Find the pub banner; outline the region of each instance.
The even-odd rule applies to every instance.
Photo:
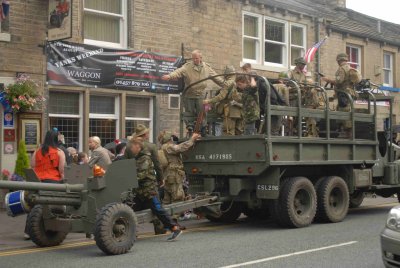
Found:
[[[164,81],[160,79],[162,75],[170,73],[182,64],[182,57],[161,54],[141,51],[103,48],[89,45],[58,41],[56,42],[48,42],[46,47],[47,61],[47,82],[51,85],[66,85],[84,87],[96,87],[140,91],[172,93],[179,93],[181,88],[178,81]]]

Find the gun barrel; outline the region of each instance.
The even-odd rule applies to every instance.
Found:
[[[6,181],[0,181],[0,189],[19,190],[46,190],[50,191],[67,192],[80,192],[84,190],[85,186],[82,184],[58,184],[48,183],[28,182]]]

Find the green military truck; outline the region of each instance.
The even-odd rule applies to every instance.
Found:
[[[400,193],[400,161],[396,160],[400,155],[399,147],[392,143],[392,113],[393,97],[374,94],[367,90],[360,92],[357,102],[363,102],[364,108],[358,109],[349,94],[345,93],[351,105],[351,112],[334,111],[330,105],[328,95],[324,88],[317,86],[326,106],[319,109],[270,105],[270,97],[271,87],[268,85],[265,122],[266,130],[264,134],[249,136],[205,136],[184,157],[184,163],[190,186],[190,192],[208,192],[218,196],[222,204],[218,213],[204,213],[210,221],[228,222],[236,220],[242,213],[250,217],[260,218],[271,217],[281,226],[290,227],[304,227],[310,225],[314,220],[324,222],[340,222],[346,217],[349,207],[360,206],[365,193],[372,193],[385,197]],[[268,130],[271,129],[271,119],[275,116],[293,117],[298,129],[302,129],[304,118],[311,117],[316,118],[319,123],[320,133],[318,138],[303,137],[302,131],[297,131],[296,136],[272,136]],[[380,101],[388,104],[388,118],[383,131],[377,131],[377,105]],[[336,128],[337,122],[352,121],[352,138],[339,138]],[[301,103],[301,89],[291,80],[291,86],[297,87],[298,103]]]

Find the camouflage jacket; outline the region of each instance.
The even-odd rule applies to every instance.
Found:
[[[210,103],[215,103],[220,102],[227,99],[231,91],[235,88],[236,85],[233,78],[226,80],[224,83],[224,85],[219,92],[218,95],[217,95],[209,100]]]
[[[217,75],[217,73],[212,69],[210,65],[204,62],[197,66],[192,62],[188,62],[181,67],[170,73],[169,75],[172,79],[183,78],[186,87],[193,83],[211,76]],[[185,97],[199,97],[203,96],[205,88],[207,87],[207,80],[197,84],[189,88],[185,93]],[[221,87],[224,85],[224,81],[222,77],[218,77],[211,79]]]
[[[166,157],[168,161],[168,167],[166,168],[178,168],[183,169],[183,165],[181,153],[188,151],[194,144],[194,141],[191,139],[188,140],[179,144],[170,143],[166,143],[161,146],[162,150],[166,153]]]
[[[247,123],[251,123],[255,121],[260,119],[260,106],[259,101],[258,88],[256,87],[248,87],[243,90],[242,94],[243,114],[243,118],[246,124]]]
[[[151,157],[149,153],[143,150],[135,157],[136,161],[137,173],[137,177],[139,181],[148,179],[156,181],[154,166],[153,161],[152,163]]]
[[[344,90],[348,91],[351,95],[355,96],[356,94],[354,90],[354,84],[351,80],[350,73],[351,71],[358,72],[356,69],[352,68],[351,67],[347,62],[343,62],[339,67],[335,75],[335,82],[336,88],[340,90]]]
[[[157,182],[158,181],[162,181],[163,178],[162,169],[160,165],[158,157],[158,153],[157,146],[154,144],[147,141],[144,141],[143,143],[144,149],[143,147],[143,151],[150,155],[152,161],[154,165],[154,169],[156,173]],[[127,148],[125,151],[124,156],[126,159],[130,159],[134,158],[134,157],[131,151]]]

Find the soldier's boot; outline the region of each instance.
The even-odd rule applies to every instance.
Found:
[[[165,234],[167,232],[160,220],[157,219],[153,219],[152,221],[154,229],[154,231],[155,235]]]

